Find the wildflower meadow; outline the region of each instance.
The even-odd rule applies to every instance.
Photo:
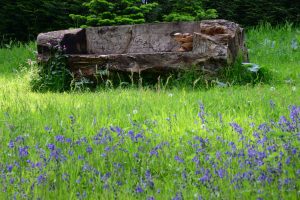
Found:
[[[190,88],[180,86],[169,89],[165,87],[133,87],[101,88],[95,91],[73,91],[61,93],[50,92],[40,93],[30,91],[29,81],[31,66],[35,64],[35,44],[15,44],[0,50],[0,199],[171,199],[175,200],[190,199],[300,199],[300,193],[300,52],[300,29],[287,23],[285,26],[273,27],[266,25],[248,29],[246,33],[249,51],[250,61],[268,72],[271,78],[268,82],[258,81],[254,84],[238,84],[233,81],[208,87]]]

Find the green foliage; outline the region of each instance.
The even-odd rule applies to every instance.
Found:
[[[70,17],[75,21],[83,26],[94,26],[113,25],[132,24],[136,24],[145,23],[145,15],[151,12],[157,5],[157,3],[142,4],[141,0],[119,0],[115,1],[99,0],[91,0],[83,4],[88,10],[88,14],[86,15],[71,14]]]
[[[299,42],[298,31],[287,25],[280,28],[272,28],[266,25],[247,31],[250,60],[269,70],[276,70],[279,76],[277,81],[269,84],[260,84],[253,87],[241,86],[215,87],[205,91],[199,90],[192,91],[182,88],[150,90],[146,88],[116,89],[101,90],[96,92],[72,93],[35,93],[28,90],[26,80],[9,70],[32,57],[30,48],[23,46],[0,49],[0,114],[1,176],[5,176],[1,181],[0,199],[39,199],[116,199],[145,199],[149,198],[164,199],[180,198],[191,199],[201,197],[205,199],[275,199],[279,197],[283,199],[299,199],[299,124],[295,124],[295,118],[299,119],[299,108],[291,105],[299,106],[300,68],[300,52],[292,42],[295,38]],[[208,170],[209,182],[203,183],[204,172]],[[238,133],[231,123],[241,126],[242,134]],[[217,172],[221,169],[226,170],[223,177]],[[143,192],[137,193],[136,187],[141,185]],[[293,82],[285,82],[286,77],[293,78]],[[21,149],[25,149],[28,155],[20,154]],[[249,173],[249,179],[240,177]],[[250,161],[251,165],[241,165]],[[164,80],[163,85],[169,84]]]
[[[281,24],[286,22],[284,21],[288,21],[296,23],[300,23],[300,1],[280,0],[253,0],[249,1],[241,0],[222,0],[218,1],[210,0],[203,0],[203,4],[205,8],[215,8],[218,13],[220,18],[222,18],[235,21],[245,26],[251,26],[256,25],[262,22],[268,22],[272,24]]]
[[[67,59],[63,52],[63,51],[60,47],[56,47],[51,50],[51,56],[46,63],[41,63],[38,65],[32,65],[30,71],[30,86],[32,91],[47,92],[45,91],[62,92],[70,89],[72,78],[71,72],[67,69],[66,60]]]
[[[83,4],[88,10],[88,15],[75,14],[71,14],[70,17],[77,23],[81,24],[81,27],[92,26],[110,25],[131,24],[136,24],[148,22],[169,21],[192,21],[206,19],[216,18],[217,14],[214,9],[210,9],[206,10],[202,9],[202,5],[201,1],[191,0],[186,1],[178,0],[162,1],[158,0],[150,3],[143,3],[139,0],[120,0],[116,1],[108,0],[91,0]]]
[[[216,18],[217,16],[216,10],[212,9],[208,9],[207,11],[204,10],[202,5],[202,1],[192,0],[184,0],[186,1],[180,0],[170,0],[166,2],[158,0],[159,4],[164,12],[163,13],[163,21],[191,21]]]
[[[17,0],[13,1],[9,0],[1,0],[0,3],[1,12],[0,13],[0,37],[3,42],[8,43],[12,39],[16,39],[22,41],[35,40],[36,35],[41,32],[45,32],[50,31],[61,29],[67,29],[70,27],[75,26],[69,16],[70,13],[85,13],[85,8],[80,5],[85,1],[83,0],[68,0],[64,1],[52,0]]]

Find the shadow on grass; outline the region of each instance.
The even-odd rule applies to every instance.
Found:
[[[177,88],[183,88],[189,90],[205,90],[217,87],[227,87],[239,85],[247,85],[254,86],[261,83],[268,84],[273,80],[274,75],[268,70],[251,63],[243,64],[238,60],[234,65],[225,67],[214,73],[204,72],[200,67],[192,66],[184,70],[168,72],[163,74],[161,73],[153,73],[145,72],[140,74],[136,73],[113,72],[109,72],[110,75],[93,78],[90,83],[85,79],[77,81],[74,90],[84,90],[88,89],[93,91],[106,89],[127,88],[144,88],[154,90],[167,90]]]
[[[273,79],[273,74],[269,71],[256,64],[248,63],[243,63],[241,58],[236,61],[234,65],[225,67],[213,72],[205,70],[200,66],[187,66],[184,70],[176,71],[159,72],[159,73],[143,71],[142,73],[137,73],[115,72],[106,70],[98,71],[97,74],[91,77],[74,78],[67,68],[64,64],[65,57],[58,55],[55,61],[49,61],[50,65],[40,66],[35,66],[31,72],[31,78],[30,82],[32,91],[38,92],[42,92],[87,91],[95,91],[99,90],[123,88],[125,89],[132,88],[141,88],[155,90],[167,90],[176,88],[178,89],[183,88],[189,90],[205,90],[217,87],[228,87],[238,85],[254,85],[262,83],[270,83]]]

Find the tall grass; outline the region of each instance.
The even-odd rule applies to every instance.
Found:
[[[34,93],[30,91],[26,67],[27,58],[34,59],[32,51],[34,43],[0,50],[1,73],[0,78],[0,199],[39,199],[154,199],[277,199],[299,199],[300,164],[299,160],[300,102],[299,83],[300,63],[300,49],[291,48],[295,37],[299,44],[299,31],[287,25],[277,28],[262,26],[247,31],[247,45],[250,49],[250,61],[273,73],[275,78],[268,83],[259,83],[255,85],[217,85],[207,90],[190,90],[183,87],[168,89],[161,87],[154,89],[142,88],[113,89],[109,87],[94,92],[44,93]]]

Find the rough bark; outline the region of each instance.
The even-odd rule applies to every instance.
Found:
[[[51,56],[50,50],[56,45],[66,48],[66,54],[68,57],[68,66],[76,77],[83,76],[93,76],[98,74],[100,70],[107,69],[112,71],[133,72],[156,72],[163,73],[170,70],[186,69],[189,66],[193,65],[197,67],[201,70],[209,71],[213,73],[226,65],[234,63],[240,53],[242,54],[244,61],[248,60],[247,52],[244,39],[244,31],[238,24],[224,20],[206,20],[199,22],[188,22],[166,23],[135,25],[113,26],[99,27],[59,31],[40,34],[37,39],[38,47],[38,57],[42,62],[47,60]]]

